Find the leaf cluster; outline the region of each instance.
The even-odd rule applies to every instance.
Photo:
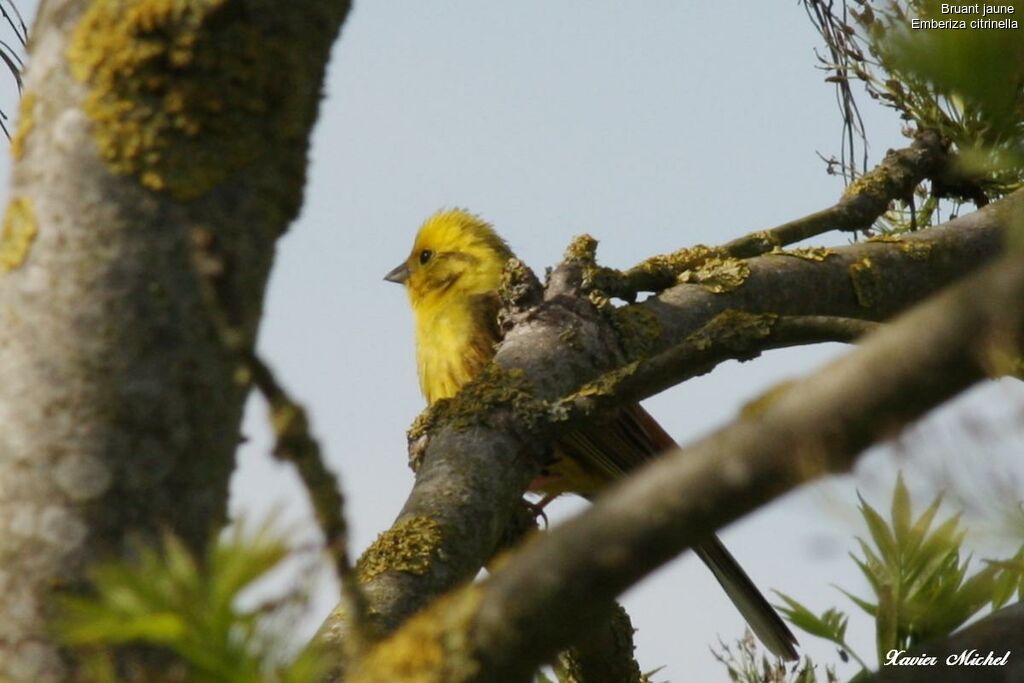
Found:
[[[236,527],[214,542],[201,563],[176,537],[166,533],[159,548],[139,547],[136,560],[112,562],[97,566],[90,573],[93,589],[89,595],[68,595],[61,600],[61,617],[56,627],[61,641],[80,653],[86,669],[85,679],[99,683],[118,681],[118,647],[127,645],[160,648],[170,653],[185,670],[184,679],[194,683],[296,683],[314,680],[326,670],[322,658],[310,649],[292,657],[286,653],[289,636],[284,627],[289,615],[306,606],[306,595],[297,590],[273,602],[246,607],[244,592],[279,567],[292,554],[286,542],[266,525],[252,535]]]
[[[1024,546],[1008,561],[987,561],[981,570],[971,572],[971,556],[963,557],[962,545],[966,532],[961,528],[959,513],[934,526],[942,500],[941,494],[917,517],[913,517],[911,498],[903,480],[898,477],[893,495],[889,521],[861,497],[859,509],[868,529],[868,539],[857,538],[861,555],[850,554],[867,580],[873,594],[872,600],[858,597],[840,588],[853,602],[875,620],[877,656],[881,662],[889,650],[909,650],[930,640],[948,635],[986,608],[999,609],[1015,596],[1024,600]],[[870,668],[847,644],[845,638],[848,616],[832,607],[818,616],[793,598],[780,594],[786,604],[779,607],[788,620],[809,634],[828,640],[854,656],[864,669]]]
[[[942,198],[953,201],[950,217],[956,216],[965,200],[981,206],[1024,185],[1024,43],[1013,29],[913,30],[914,19],[949,19],[951,15],[940,14],[940,3],[929,0],[843,0],[840,12],[823,0],[804,0],[804,5],[827,45],[828,56],[818,56],[829,82],[835,83],[844,123],[843,161],[830,161],[830,173],[837,163],[848,181],[856,177],[856,169],[846,162],[854,153],[854,131],[860,137],[866,151],[866,137],[851,85],[860,82],[869,97],[897,111],[901,118],[918,130],[933,130],[950,142],[958,162],[919,188],[879,220],[875,227],[881,233],[902,232],[938,223]],[[1024,14],[1024,0],[1014,0],[1014,19]]]

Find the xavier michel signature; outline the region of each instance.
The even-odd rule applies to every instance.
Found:
[[[999,656],[992,651],[981,653],[975,649],[971,649],[948,655],[945,659],[945,664],[949,666],[1004,666],[1009,659],[1010,650]],[[885,666],[934,666],[938,664],[939,657],[925,654],[915,655],[906,655],[906,650],[900,650],[892,649],[887,652]]]

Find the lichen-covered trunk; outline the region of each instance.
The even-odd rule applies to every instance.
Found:
[[[315,118],[326,59],[349,4],[332,0],[286,3],[263,0],[94,0],[43,0],[34,30],[14,153],[11,193],[0,234],[0,680],[41,682],[67,680],[74,668],[47,628],[56,592],[81,584],[91,562],[130,551],[131,541],[169,529],[198,548],[223,521],[246,386],[224,334],[250,342],[256,331],[275,241],[300,206],[309,133]]]

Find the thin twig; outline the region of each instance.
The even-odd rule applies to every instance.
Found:
[[[27,44],[28,30],[19,10],[13,0],[3,0],[0,4],[0,13],[14,32],[19,41],[24,48]],[[17,21],[16,25],[11,17],[3,6],[5,4],[9,5]]]
[[[366,618],[366,599],[356,579],[348,552],[348,529],[344,514],[344,500],[337,478],[325,465],[319,443],[311,432],[306,410],[288,394],[269,367],[255,351],[253,338],[231,323],[230,306],[218,288],[224,273],[224,265],[214,235],[204,230],[195,230],[192,235],[193,259],[195,270],[211,322],[225,349],[236,357],[252,383],[267,401],[275,440],[272,452],[275,457],[294,466],[308,494],[341,588],[343,604],[352,627],[344,644],[345,657],[355,657],[364,647],[367,639]]]
[[[638,292],[658,292],[676,284],[678,276],[686,270],[694,270],[713,259],[745,259],[760,255],[832,230],[857,231],[869,228],[889,207],[891,201],[909,197],[917,185],[926,178],[942,173],[948,161],[946,143],[934,132],[922,131],[909,147],[890,151],[879,164],[859,178],[833,206],[769,229],[750,233],[718,247],[698,246],[680,250],[672,254],[652,257],[625,271],[598,266],[593,260],[596,243],[581,241],[574,256],[584,262],[588,284],[606,295],[634,301]]]
[[[837,103],[842,116],[842,129],[839,165],[844,179],[849,183],[856,178],[856,168],[853,161],[857,150],[855,136],[860,140],[862,151],[862,173],[867,171],[867,161],[868,143],[863,121],[850,84],[850,73],[856,71],[854,62],[859,58],[863,60],[862,52],[857,43],[856,35],[849,30],[847,2],[842,1],[842,17],[837,17],[832,10],[833,4],[831,0],[826,5],[820,0],[803,0],[804,9],[812,23],[824,41],[831,58],[827,60],[815,53],[823,69],[834,74],[825,80],[835,84]]]
[[[318,440],[311,433],[306,409],[289,396],[277,380],[272,371],[256,353],[249,349],[239,353],[250,373],[253,384],[266,400],[270,411],[270,422],[276,437],[273,453],[276,458],[295,467],[309,495],[317,521],[325,537],[325,543],[334,565],[354,628],[351,632],[358,642],[364,632],[361,626],[365,622],[366,600],[356,580],[348,550],[348,526],[343,514],[344,502],[336,476],[327,468],[323,460]],[[362,647],[362,643],[354,645],[353,653]]]

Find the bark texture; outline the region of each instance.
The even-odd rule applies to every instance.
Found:
[[[46,628],[54,592],[82,584],[84,568],[97,559],[130,552],[130,541],[170,529],[196,549],[223,523],[246,384],[237,377],[238,358],[224,345],[226,331],[247,345],[255,336],[274,244],[300,206],[309,131],[315,119],[327,54],[349,6],[344,2],[279,3],[243,0],[182,3],[52,0],[43,3],[34,27],[8,207],[0,252],[0,348],[4,357],[0,394],[0,642],[0,679],[38,683],[67,679],[71,669]]]
[[[827,324],[832,317],[885,320],[987,262],[1000,252],[1003,235],[1024,203],[1024,193],[1019,192],[976,213],[899,240],[878,240],[835,249],[766,255],[742,261],[741,277],[724,287],[718,273],[673,287],[642,303],[612,310],[582,290],[593,249],[571,249],[568,260],[553,272],[540,305],[522,305],[506,319],[510,329],[496,356],[496,369],[413,430],[411,447],[419,466],[416,484],[396,526],[381,536],[391,548],[401,547],[409,519],[430,530],[429,540],[417,547],[423,561],[412,566],[399,554],[380,554],[372,547],[374,572],[360,573],[379,632],[387,633],[439,594],[472,577],[499,544],[526,482],[535,474],[553,437],[622,403],[650,395],[729,358],[748,358],[785,341],[771,321],[804,321],[786,329],[813,330],[815,318],[836,331],[836,339],[848,339],[854,326]],[[802,480],[842,464],[822,460],[821,435],[795,448],[797,423],[790,420],[791,434],[749,432],[744,424],[719,438],[729,441],[707,449],[704,474],[672,499],[693,503],[686,511],[702,520],[690,526],[683,544],[645,545],[639,554],[610,542],[613,536],[628,544],[636,516],[647,517],[645,498],[637,496],[628,504],[598,506],[608,530],[609,552],[595,557],[594,546],[569,533],[535,543],[564,543],[565,556],[593,568],[606,559],[616,567],[590,585],[572,583],[541,556],[518,576],[532,585],[565,588],[566,602],[519,622],[514,615],[526,604],[518,593],[500,591],[509,601],[480,607],[477,634],[485,672],[499,677],[466,680],[515,680],[525,672],[517,656],[541,651],[524,645],[561,622],[550,615],[574,612],[572,627],[544,641],[564,646],[577,634],[576,610],[584,621],[628,584],[699,537]],[[895,399],[865,415],[855,415],[849,443],[837,443],[837,454],[851,454],[982,376],[977,364],[958,365],[969,357],[961,345],[955,361],[936,371],[941,384],[919,376],[923,393]],[[780,468],[753,487],[750,470],[715,471],[711,453],[742,452],[769,443],[787,445],[816,457],[786,462],[780,450],[762,463]],[[344,614],[334,613],[321,630],[320,641],[336,645],[345,636]],[[857,371],[865,381],[882,368],[897,369],[906,356],[878,354],[878,371],[862,363]],[[833,425],[814,404],[807,404],[806,425]],[[932,361],[922,343],[907,345],[917,357]],[[758,324],[734,324],[735,310],[751,316]],[[682,348],[684,362],[664,362]],[[720,490],[710,483],[723,476],[730,483]],[[850,410],[832,402],[840,419]],[[893,423],[884,423],[884,410],[893,410]],[[677,518],[677,509],[656,518]]]

